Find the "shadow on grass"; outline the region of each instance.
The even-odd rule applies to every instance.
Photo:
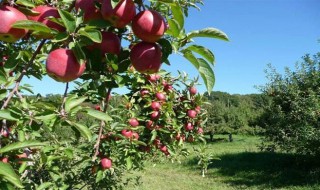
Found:
[[[250,187],[254,186],[262,188],[264,187],[273,188],[281,188],[291,186],[310,186],[319,184],[320,180],[320,161],[315,158],[304,156],[299,156],[291,154],[264,152],[246,152],[242,153],[227,154],[220,156],[220,160],[214,160],[212,164],[209,167],[207,178],[219,178],[224,182],[237,186],[245,186]],[[196,157],[187,164],[194,167],[197,163]]]

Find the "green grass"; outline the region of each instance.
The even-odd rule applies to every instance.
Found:
[[[181,164],[168,162],[163,162],[159,163],[154,166],[151,162],[147,163],[146,169],[129,175],[130,176],[141,176],[141,183],[137,186],[130,184],[126,190],[218,190],[235,189],[233,190],[244,189],[282,189],[299,190],[320,189],[320,162],[312,158],[283,153],[276,153],[262,152],[256,147],[259,143],[259,137],[239,136],[234,136],[234,142],[220,142],[208,143],[208,152],[212,152],[220,160],[215,160],[209,167],[206,177],[201,177],[200,170],[197,165],[196,155],[192,150],[192,146],[198,145],[190,145],[191,155],[187,158],[183,159]],[[218,136],[220,137],[227,138],[227,136]]]

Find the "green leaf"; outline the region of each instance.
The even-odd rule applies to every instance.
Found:
[[[129,170],[131,169],[133,164],[132,165],[132,160],[130,156],[126,158],[126,163],[128,171]]]
[[[47,143],[31,140],[30,141],[18,142],[12,143],[0,149],[0,153],[10,152],[10,151],[26,148],[32,147],[45,146],[46,144]]]
[[[212,90],[215,82],[215,76],[213,71],[208,62],[207,63],[204,59],[198,58],[196,58],[190,50],[184,50],[183,53],[184,53],[183,56],[188,60],[196,67],[200,74],[204,82],[208,92],[209,95]]]
[[[86,29],[79,30],[79,34],[88,38],[94,42],[99,43],[101,43],[102,39],[102,36],[100,31],[96,29],[88,28],[84,28]]]
[[[75,19],[72,14],[69,13],[69,12],[62,10],[59,9],[58,11],[63,23],[66,28],[66,30],[70,33],[76,32],[75,31],[76,27],[76,23]]]
[[[43,24],[42,23],[30,20],[19,20],[21,21],[16,21],[12,26],[13,28],[26,29],[40,32],[45,33],[51,33],[53,32],[50,28]]]
[[[161,45],[162,49],[161,47],[162,51],[162,62],[165,62],[168,58],[171,53],[172,55],[172,51],[173,51],[171,43],[166,39],[163,38],[161,39],[157,42]]]
[[[87,98],[88,97],[81,97],[79,98],[75,95],[71,95],[73,96],[69,96],[66,101],[65,106],[65,111],[68,112],[73,108],[79,105],[84,102]]]
[[[182,9],[182,7],[177,3],[173,4],[171,4],[171,9],[173,16],[174,20],[176,20],[179,26],[179,34],[180,32],[184,27],[184,17]]]
[[[214,64],[215,58],[213,53],[208,49],[202,46],[196,45],[192,45],[186,48],[186,49],[197,53],[201,55],[203,57],[209,62],[213,64]]]
[[[187,38],[190,39],[196,37],[202,37],[215,38],[227,41],[229,41],[229,40],[226,34],[218,29],[214,28],[205,28],[205,29],[193,31],[187,34]]]
[[[43,190],[48,188],[54,184],[51,182],[46,182],[44,183],[42,183],[38,188],[37,186],[36,190]]]
[[[91,109],[86,109],[86,114],[88,114],[88,115],[100,120],[108,122],[108,121],[112,121],[113,120],[109,115],[104,112],[99,111]]]
[[[165,32],[168,34],[173,36],[174,37],[178,37],[180,33],[180,30],[179,25],[177,21],[173,19],[168,19],[169,29]]]
[[[22,5],[27,7],[31,7],[31,8],[35,7],[35,4],[27,0],[17,0],[15,3],[19,5]]]
[[[6,180],[14,185],[19,188],[23,188],[22,182],[21,182],[19,177],[14,171],[10,164],[6,163],[0,162],[0,179],[2,178]]]
[[[77,123],[76,123],[66,120],[66,122],[73,126],[80,132],[82,136],[88,139],[89,142],[92,138],[92,135],[90,130],[87,126]]]
[[[0,110],[0,118],[3,119],[9,120],[12,121],[18,121],[18,118],[13,117],[11,112],[8,110]]]
[[[77,60],[80,64],[80,65],[85,63],[86,57],[86,56],[81,47],[79,43],[77,42],[75,42],[73,47],[71,48]]]

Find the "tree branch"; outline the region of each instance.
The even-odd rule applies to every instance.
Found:
[[[95,152],[93,156],[92,161],[95,161],[99,153],[99,149],[101,140],[101,136],[102,136],[103,129],[105,126],[105,122],[103,121],[101,121],[99,131],[98,137],[95,145],[94,146]],[[110,99],[109,97],[111,93],[112,89],[113,88],[109,88],[107,92],[107,95],[103,103],[105,103],[103,111],[106,112],[109,104],[109,99]]]
[[[20,85],[21,81],[26,73],[28,69],[32,64],[34,61],[36,57],[39,53],[41,49],[45,43],[46,39],[45,39],[41,41],[36,50],[33,54],[30,60],[25,66],[22,71],[21,75],[19,77],[16,81],[15,87],[13,88],[6,99],[6,100],[3,104],[1,108],[1,110],[6,108],[11,100],[16,91],[17,92]]]

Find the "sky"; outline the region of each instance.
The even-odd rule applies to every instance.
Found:
[[[204,0],[204,6],[200,5],[201,11],[192,9],[185,21],[186,32],[211,27],[216,28],[226,33],[231,41],[228,42],[216,39],[200,38],[195,38],[195,43],[206,47],[214,53],[216,62],[214,69],[216,81],[213,91],[220,91],[227,92],[231,94],[242,94],[259,93],[259,91],[255,86],[263,85],[267,83],[266,75],[264,71],[269,63],[276,68],[278,72],[282,73],[285,67],[293,68],[296,61],[301,61],[301,57],[308,53],[312,55],[320,51],[320,0]],[[35,93],[47,94],[51,93],[56,94],[62,94],[64,90],[65,84],[56,82],[52,78],[45,77],[44,81],[39,81],[32,79],[26,82],[32,84]],[[162,68],[173,73],[172,74],[177,76],[177,70],[185,71],[192,79],[199,75],[197,71],[189,62],[179,55],[170,55],[171,66],[163,65]],[[203,81],[199,80],[202,85],[198,85],[198,90],[202,93],[206,91]],[[119,94],[124,91],[118,90]]]

